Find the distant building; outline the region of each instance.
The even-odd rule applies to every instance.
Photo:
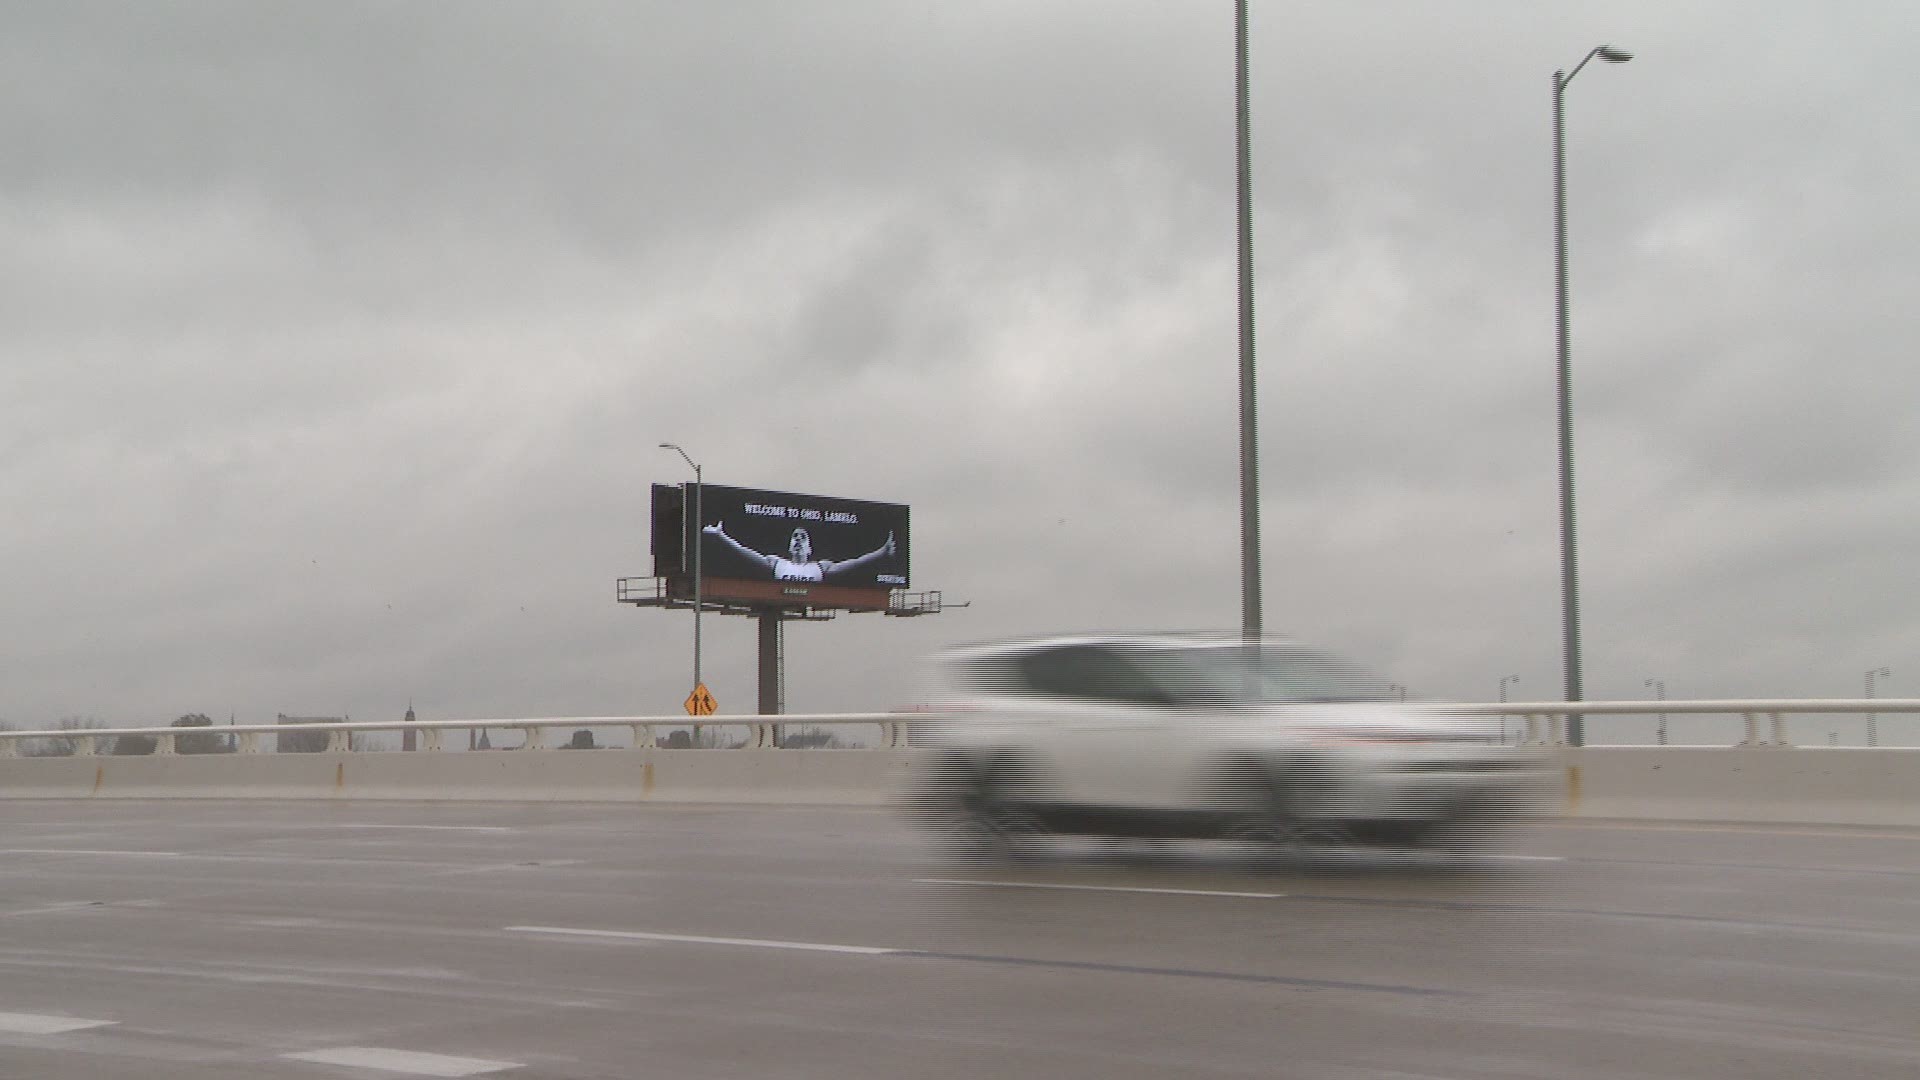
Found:
[[[413,751],[417,750],[416,741],[416,732],[410,729],[402,731],[402,751]],[[411,701],[403,718],[403,722],[410,724],[416,722],[416,716]]]

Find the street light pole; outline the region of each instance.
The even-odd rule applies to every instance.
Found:
[[[1668,715],[1663,712],[1658,715],[1657,738],[1657,744],[1665,746],[1668,742]],[[1666,698],[1666,686],[1663,679],[1651,678],[1644,681],[1645,686],[1654,689],[1656,700],[1663,702]]]
[[[695,689],[701,685],[701,612],[703,605],[702,586],[701,539],[704,522],[702,514],[703,483],[701,466],[692,459],[681,446],[670,443],[660,443],[659,448],[676,451],[693,470],[695,475],[693,517],[695,526],[689,532],[694,548],[693,572],[694,594],[694,634],[693,679]]]
[[[1553,77],[1553,118],[1556,315],[1561,558],[1565,700],[1572,702],[1584,700],[1580,653],[1573,475],[1570,385],[1570,338],[1568,304],[1563,102],[1566,85],[1596,56],[1609,63],[1622,63],[1633,59],[1631,53],[1608,46],[1592,48],[1570,75],[1556,70]],[[1574,746],[1584,745],[1584,716],[1568,715],[1568,742]]]
[[[1255,395],[1252,237],[1247,0],[1236,0],[1236,145],[1238,214],[1240,477],[1242,572],[1242,635],[1250,641],[1262,634],[1262,606]]]
[[[1865,672],[1865,697],[1871,699],[1875,698],[1875,677],[1890,677],[1890,668],[1883,666]],[[1872,747],[1878,745],[1877,714],[1869,713],[1866,718],[1866,728],[1867,746]]]

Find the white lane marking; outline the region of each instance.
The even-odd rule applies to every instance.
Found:
[[[1492,860],[1515,861],[1564,862],[1568,859],[1562,856],[1530,855],[1518,854],[1499,854],[1486,857]]]
[[[450,862],[430,862],[398,856],[385,857],[301,856],[265,853],[146,851],[99,849],[61,849],[9,848],[0,850],[0,855],[48,855],[94,857],[128,857],[237,862],[265,864],[313,864],[336,867],[357,866],[396,867],[425,870],[471,869],[467,864]]]
[[[0,1012],[0,1031],[11,1033],[41,1035],[62,1033],[113,1025],[116,1021],[34,1014]]]
[[[182,852],[168,851],[146,851],[95,849],[57,849],[12,848],[0,850],[0,854],[11,855],[67,855],[90,856],[175,858],[184,857]]]
[[[28,908],[0,911],[0,917],[8,917],[65,912],[103,906],[99,901],[63,901],[51,903],[35,908]]]
[[[1891,826],[1884,832],[1851,830],[1839,825],[1804,827],[1771,827],[1766,823],[1695,824],[1642,821],[1569,820],[1563,818],[1552,823],[1554,828],[1589,831],[1736,833],[1756,835],[1920,841],[1920,831]]]
[[[338,1065],[414,1075],[437,1077],[462,1077],[497,1072],[525,1067],[523,1063],[501,1061],[406,1051],[375,1047],[344,1047],[333,1049],[280,1055],[285,1059],[323,1064]]]
[[[164,906],[164,902],[156,899],[135,899],[133,900],[101,901],[95,900],[50,902],[39,907],[8,910],[0,910],[0,918],[90,910],[102,910],[110,908],[152,908]]]
[[[580,865],[584,864],[585,860],[573,859],[542,859],[516,863],[497,863],[434,871],[434,876],[455,876],[523,870],[533,870]]]
[[[740,946],[862,955],[893,955],[904,951],[893,948],[722,937],[592,929],[537,926],[508,926],[506,931],[555,935],[697,944]]]
[[[336,824],[335,828],[344,829],[422,830],[427,831],[465,831],[499,833],[510,833],[520,831],[513,827],[488,826],[432,825],[400,824]]]
[[[1109,886],[1058,883],[1012,882],[972,879],[946,879],[925,878],[912,880],[914,885],[991,888],[1015,888],[1049,890],[1078,891],[1264,899],[1284,898],[1289,894],[1214,890]]]

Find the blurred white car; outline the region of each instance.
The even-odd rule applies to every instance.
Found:
[[[1396,700],[1393,687],[1359,668],[1291,641],[1220,636],[1142,634],[1065,636],[956,647],[933,659],[932,721],[916,725],[915,742],[929,749],[913,803],[925,821],[978,851],[1006,853],[1043,834],[1173,838],[1218,838],[1274,845],[1359,843],[1403,847],[1448,847],[1472,840],[1542,803],[1549,775],[1542,760],[1500,744],[1484,726]]]

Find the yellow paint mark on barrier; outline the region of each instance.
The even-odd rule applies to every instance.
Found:
[[[335,784],[336,788],[344,788],[344,762],[338,762],[336,765],[336,775]]]
[[[654,763],[649,760],[643,763],[642,784],[642,790],[643,798],[650,798],[653,792],[655,779],[654,774]]]
[[[1567,813],[1572,814],[1578,813],[1581,797],[1581,779],[1579,766],[1567,766]]]
[[[104,781],[104,765],[96,765],[96,774],[92,790],[93,794],[97,794],[103,785]]]

